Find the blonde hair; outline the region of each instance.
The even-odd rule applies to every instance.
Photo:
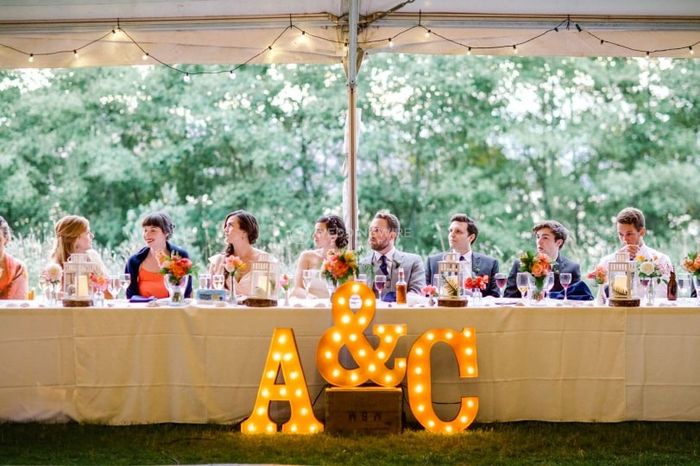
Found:
[[[62,266],[67,260],[70,255],[74,252],[75,243],[79,236],[89,229],[89,222],[85,217],[74,215],[70,215],[62,218],[55,224],[55,234],[56,238],[52,257],[55,262]]]

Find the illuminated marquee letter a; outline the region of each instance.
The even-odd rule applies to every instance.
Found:
[[[282,427],[282,431],[286,433],[317,433],[323,431],[323,425],[314,416],[305,378],[301,364],[293,330],[289,328],[278,328],[274,330],[253,412],[250,417],[241,424],[241,432],[250,434],[261,433],[277,433],[277,425],[269,418],[269,406],[271,401],[288,401],[290,405],[291,417]],[[280,368],[284,380],[284,384],[275,384]]]

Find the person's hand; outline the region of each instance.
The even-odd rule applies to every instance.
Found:
[[[625,244],[617,251],[620,252],[625,252],[632,261],[636,256],[640,248],[638,244]]]

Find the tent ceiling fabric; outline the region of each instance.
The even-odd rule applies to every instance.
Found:
[[[0,68],[97,66],[154,63],[152,59],[142,60],[143,52],[123,34],[108,34],[117,23],[152,56],[171,64],[239,64],[262,52],[252,63],[341,63],[346,53],[343,44],[346,39],[348,0],[280,0],[252,2],[213,0],[168,1],[156,0],[0,0],[0,51]],[[387,39],[419,23],[454,41],[476,47],[513,44],[524,41],[553,27],[571,14],[572,25],[569,30],[563,28],[518,47],[519,55],[602,56],[640,56],[644,54],[601,43],[589,34],[576,32],[573,21],[608,41],[621,43],[640,50],[653,50],[687,46],[700,41],[700,1],[696,0],[577,1],[525,0],[517,2],[510,0],[417,0],[386,16],[380,14],[400,4],[401,0],[362,0],[360,4],[360,47],[372,53],[391,52],[438,54],[464,54],[466,49],[436,36],[426,37],[424,29],[416,28],[397,37],[390,48]],[[298,29],[289,29],[278,39],[272,51],[264,51],[290,23],[290,14],[294,25],[310,33],[303,38]],[[474,49],[473,54],[513,54],[513,49]],[[77,58],[73,53],[41,54],[62,50],[73,51],[105,34],[103,39],[80,50]],[[657,56],[688,57],[686,49],[653,54]],[[36,54],[32,63],[28,62],[28,53]],[[312,34],[326,39],[312,38]]]

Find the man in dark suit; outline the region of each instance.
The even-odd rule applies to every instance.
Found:
[[[564,245],[568,236],[568,230],[559,222],[552,220],[548,220],[535,225],[532,230],[535,236],[537,249],[537,253],[543,253],[547,255],[556,262],[553,267],[555,282],[551,292],[558,292],[563,290],[559,277],[560,273],[572,273],[572,278],[571,283],[573,284],[581,280],[580,265],[561,255],[560,250]],[[517,290],[516,279],[517,274],[520,270],[520,261],[516,259],[510,272],[504,295],[506,297],[522,297],[518,289]]]
[[[487,275],[489,279],[487,287],[483,292],[484,296],[491,296],[498,297],[499,294],[495,279],[495,275],[499,270],[499,264],[497,260],[491,257],[473,251],[472,246],[478,236],[478,229],[473,219],[464,214],[454,214],[450,220],[448,240],[451,250],[459,255],[460,261],[466,261],[472,272],[472,276],[480,275]],[[432,284],[434,275],[438,273],[438,262],[443,259],[445,252],[429,256],[426,262],[426,283]]]
[[[399,236],[400,226],[398,218],[387,211],[378,211],[369,226],[368,241],[373,252],[359,260],[361,266],[371,266],[374,275],[383,275],[387,277],[384,293],[389,296],[394,296],[396,289],[396,283],[398,279],[398,269],[403,268],[408,291],[420,294],[421,289],[425,284],[422,258],[418,255],[400,251],[395,248],[395,242]]]

